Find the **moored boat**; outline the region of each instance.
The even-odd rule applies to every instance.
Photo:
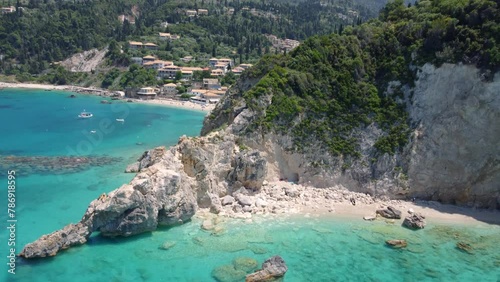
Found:
[[[78,117],[81,118],[89,118],[93,117],[93,114],[89,112],[86,112],[85,110],[79,114]]]

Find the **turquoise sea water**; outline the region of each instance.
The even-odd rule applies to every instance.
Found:
[[[4,259],[2,281],[216,281],[212,276],[213,270],[223,265],[232,265],[233,260],[243,257],[255,260],[260,264],[268,257],[278,254],[284,258],[289,268],[284,281],[500,281],[500,226],[481,224],[471,226],[430,224],[423,230],[411,231],[385,221],[367,222],[358,219],[292,217],[256,217],[251,221],[227,220],[221,223],[222,233],[214,234],[200,229],[201,220],[195,218],[187,224],[129,238],[102,238],[94,234],[87,244],[60,252],[56,257],[29,261],[17,259],[16,275],[8,274],[7,258],[8,252],[6,228],[0,228],[0,253]],[[204,113],[147,105],[125,104],[99,104],[101,98],[81,95],[74,99],[67,98],[69,93],[50,91],[2,90],[0,94],[0,155],[33,156],[104,155],[121,158],[112,164],[94,167],[74,173],[36,173],[36,169],[24,175],[19,171],[16,187],[16,241],[17,253],[26,244],[71,222],[78,222],[90,201],[130,180],[134,175],[122,173],[125,167],[147,149],[159,145],[173,145],[182,134],[194,136],[199,133]],[[384,243],[388,239],[408,239],[407,249],[396,250],[386,247]],[[5,172],[0,172],[1,191],[0,201],[7,204]],[[458,250],[455,246],[457,242],[466,242],[474,248],[471,254]],[[88,120],[81,120],[76,117],[84,108],[95,116]],[[0,209],[0,223],[7,226],[7,212]],[[233,281],[243,281],[236,271]],[[124,124],[116,122],[116,118],[125,118]],[[169,245],[168,250],[162,249],[161,245]]]

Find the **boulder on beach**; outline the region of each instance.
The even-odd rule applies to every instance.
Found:
[[[231,195],[227,195],[222,198],[221,202],[223,206],[228,205],[229,205],[233,204],[235,200],[234,197],[230,196]]]
[[[288,269],[282,257],[278,256],[273,256],[265,261],[262,266],[262,269],[255,272],[246,276],[245,282],[255,282],[270,281],[273,279],[278,278],[284,276]]]
[[[425,218],[422,214],[413,212],[410,216],[408,216],[406,217],[403,222],[403,226],[404,226],[411,229],[423,229],[425,226],[426,225]]]
[[[364,216],[363,219],[367,221],[372,221],[376,219],[376,216]]]
[[[385,218],[394,219],[401,219],[401,211],[391,206],[389,206],[385,209],[380,209],[376,211],[376,215],[377,214]]]

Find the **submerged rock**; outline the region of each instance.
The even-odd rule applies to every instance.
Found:
[[[469,254],[472,254],[473,248],[470,244],[463,242],[457,242],[456,244],[456,248]]]
[[[262,266],[262,269],[255,272],[251,274],[247,275],[245,281],[248,282],[254,282],[269,281],[272,279],[278,278],[284,276],[288,269],[286,265],[284,259],[279,256],[273,256],[265,261]]]
[[[168,250],[176,245],[176,242],[174,241],[167,241],[165,242],[158,248],[164,250]]]
[[[260,247],[258,247],[254,246],[256,247],[251,247],[252,252],[255,254],[263,254],[267,253],[267,249]]]
[[[239,270],[234,267],[234,265],[224,265],[214,269],[212,272],[212,277],[214,277],[217,281],[222,282],[237,282],[242,281],[245,277],[246,273],[242,270]]]
[[[411,229],[423,229],[425,226],[426,225],[425,218],[422,214],[413,212],[410,216],[408,216],[406,217],[403,222],[403,226],[404,226]]]
[[[407,247],[407,241],[405,240],[399,239],[397,240],[388,240],[387,239],[386,244],[394,248],[403,248]]]
[[[390,206],[385,209],[380,209],[376,211],[376,214],[378,214],[382,216],[383,217],[390,219],[400,219],[401,217],[401,211],[391,206]]]
[[[255,270],[258,266],[258,262],[255,259],[246,257],[238,257],[240,258],[236,258],[233,262],[235,269],[245,271],[243,272],[248,273]]]

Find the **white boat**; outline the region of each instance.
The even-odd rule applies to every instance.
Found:
[[[86,112],[84,109],[84,111],[80,113],[81,114],[77,116],[80,118],[89,118],[93,117],[93,114],[89,112]]]
[[[92,134],[95,134],[96,132],[97,131],[93,130],[89,132]]]
[[[124,122],[126,120],[122,119],[116,119],[116,121],[120,122]]]

